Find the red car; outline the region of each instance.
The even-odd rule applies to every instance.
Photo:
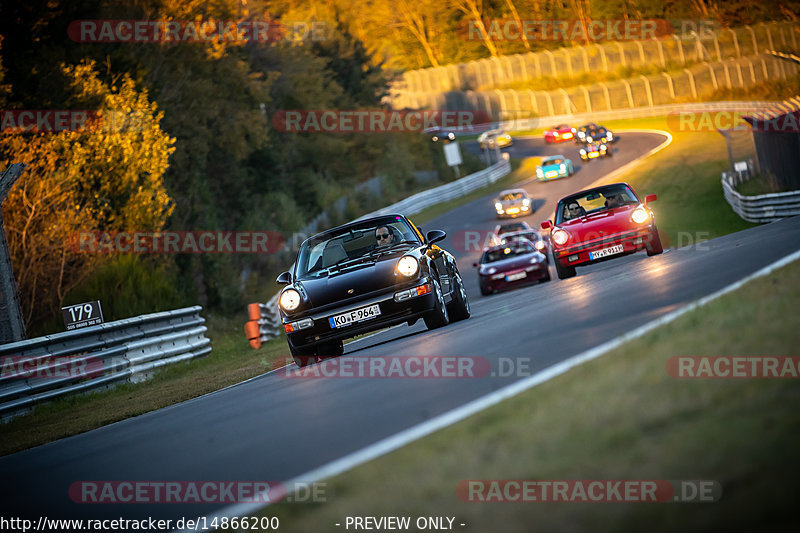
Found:
[[[531,242],[537,250],[547,256],[548,254],[548,242],[535,230],[532,229],[528,230],[522,230],[499,234],[499,244],[505,244],[514,240],[525,239]]]
[[[546,255],[536,250],[533,244],[526,239],[519,239],[500,245],[491,247],[484,250],[479,263],[472,264],[478,269],[481,294],[487,295],[502,289],[537,281],[547,281],[551,279],[548,268],[549,264]]]
[[[560,279],[576,276],[576,266],[581,266],[643,250],[650,256],[662,253],[663,249],[656,225],[655,215],[648,205],[657,199],[655,194],[649,195],[642,202],[627,183],[616,183],[579,192],[561,199],[557,206],[554,224],[548,220],[541,223],[542,229],[551,229],[550,243],[557,274]]]
[[[545,141],[548,143],[555,143],[573,140],[575,133],[575,129],[566,124],[563,124],[552,127],[551,129],[544,132]]]

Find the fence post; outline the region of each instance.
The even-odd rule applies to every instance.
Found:
[[[773,40],[770,29],[770,26],[762,22],[760,25],[765,28],[767,34],[769,49],[774,51],[774,47]]]
[[[754,48],[754,55],[758,55],[758,46],[756,37],[754,32],[751,26],[747,25],[744,27],[750,32]]]
[[[536,115],[540,115],[538,104],[535,97],[535,93],[531,89],[527,89],[531,103],[531,106],[533,110]]]
[[[557,71],[556,65],[555,62],[554,55],[551,51],[547,50],[544,50],[545,54],[550,58],[551,68],[551,76],[555,76]]]
[[[588,54],[586,50],[586,46],[583,46],[579,47],[584,59],[584,72],[590,72],[591,69],[589,63]]]
[[[707,67],[710,73],[714,89],[717,90],[719,89],[715,73],[712,67],[709,63],[705,62],[704,63]]]
[[[623,67],[627,66],[627,64],[624,49],[619,41],[615,41],[618,48],[620,56],[620,59]]]
[[[24,340],[26,336],[25,326],[20,306],[18,292],[12,266],[10,252],[6,237],[2,214],[2,209],[0,209],[0,290],[2,297],[0,308],[5,310],[5,318],[0,318],[0,343],[4,343]],[[9,166],[0,177],[0,208],[10,191],[12,187],[26,167],[26,163],[16,163]]]
[[[638,41],[635,41],[639,50],[640,56],[640,60],[642,64],[646,64],[647,62],[644,52],[643,46],[641,42],[641,41],[636,40]]]
[[[594,112],[592,111],[591,100],[587,89],[585,85],[580,86],[583,91],[587,110],[588,114]]]
[[[727,86],[729,89],[733,87],[731,79],[728,64],[728,62],[726,61],[722,63],[724,68],[725,75]]]
[[[562,88],[557,89],[563,94],[564,98],[565,114],[573,113],[577,110],[575,110],[568,93]]]
[[[634,107],[633,99],[630,84],[626,79],[621,80],[625,87],[628,99],[630,109]]]
[[[649,104],[650,107],[654,107],[654,105],[652,93],[650,83],[647,77],[643,75],[639,76],[644,80],[646,92]]]
[[[610,93],[607,86],[604,82],[600,82],[600,84],[603,88],[605,97],[606,97],[607,107],[609,111],[612,110],[612,106],[610,97]]]
[[[520,65],[520,69],[522,76],[522,80],[526,81],[530,80],[530,78],[527,71],[527,67],[526,63],[522,54],[520,54],[516,56],[518,58]]]
[[[685,66],[686,64],[685,54],[684,53],[682,40],[678,37],[674,35],[673,36],[673,37],[676,41],[679,51],[679,53],[681,64]]]
[[[574,75],[573,68],[571,60],[571,56],[569,53],[567,48],[562,49],[564,52],[564,57],[566,62],[568,75],[569,78],[574,78]]]
[[[605,53],[604,47],[599,44],[594,45],[597,46],[600,51],[601,56],[603,64],[603,67],[605,72],[609,72],[609,68],[607,56]]]
[[[693,99],[697,100],[697,93],[694,76],[693,75],[690,71],[691,70],[684,68],[686,69],[683,69],[687,74],[689,77],[690,84],[692,92],[693,98]]]
[[[730,33],[731,31],[736,52],[736,56],[737,58],[741,58],[741,52],[739,44],[737,35],[735,31],[733,29],[729,28]]]
[[[656,42],[658,46],[659,56],[662,67],[662,68],[666,68],[665,55],[664,57],[663,45],[661,41],[662,40],[657,39]]]
[[[715,48],[717,55],[718,61],[722,61],[720,45],[716,35],[713,37]]]
[[[674,85],[673,81],[671,77],[668,73],[664,72],[660,73],[667,79],[670,95],[671,101],[674,101],[676,97],[675,94]]]
[[[554,116],[556,114],[555,113],[553,105],[552,98],[549,92],[544,92],[545,95],[547,99],[549,111],[550,111],[550,116]]]

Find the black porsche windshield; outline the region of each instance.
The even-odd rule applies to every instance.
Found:
[[[361,223],[323,233],[305,241],[301,247],[295,268],[295,275],[299,277],[317,272],[321,275],[332,270],[343,268],[350,264],[357,264],[363,260],[400,250],[411,245],[421,245],[420,238],[404,218],[394,216],[368,219]]]

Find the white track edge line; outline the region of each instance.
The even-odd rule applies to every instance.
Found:
[[[633,330],[545,369],[533,375],[488,394],[427,421],[407,429],[294,478],[283,482],[287,486],[311,483],[337,475],[402,447],[423,437],[461,421],[476,413],[558,376],[579,365],[597,358],[627,342],[640,337],[658,327],[670,323],[679,317],[739,288],[754,279],[765,276],[780,268],[800,259],[800,250],[798,250],[709,295],[643,325]],[[271,504],[269,503],[242,503],[226,507],[215,513],[206,516],[207,523],[217,518],[249,515]],[[253,498],[266,501],[269,493],[261,493]]]

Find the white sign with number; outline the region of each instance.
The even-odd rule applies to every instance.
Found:
[[[448,166],[457,166],[462,164],[462,159],[458,142],[452,142],[444,145],[444,152]]]
[[[62,308],[62,314],[67,331],[104,323],[101,306],[99,300],[85,303],[68,306]]]

